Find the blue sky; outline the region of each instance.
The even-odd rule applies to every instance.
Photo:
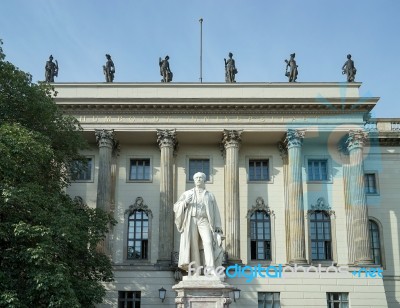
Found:
[[[102,67],[106,60],[105,54],[110,53],[116,67],[115,82],[159,82],[161,78],[159,74],[158,58],[170,55],[170,67],[174,74],[174,82],[199,82],[200,16],[203,20],[203,82],[224,82],[224,59],[232,51],[239,72],[236,77],[238,82],[286,82],[284,60],[294,51],[299,67],[298,82],[328,82],[345,81],[345,76],[340,73],[347,54],[351,53],[357,69],[356,81],[363,82],[361,94],[367,96],[377,96],[381,98],[373,112],[373,117],[400,117],[400,105],[397,95],[400,61],[396,59],[400,53],[399,26],[400,1],[396,0],[273,0],[112,0],[1,0],[0,35],[4,43],[3,47],[8,59],[23,70],[32,73],[34,81],[44,80],[44,65],[51,53],[60,64],[60,72],[56,82],[104,82]]]

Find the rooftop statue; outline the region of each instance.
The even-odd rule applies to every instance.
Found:
[[[105,65],[103,65],[103,72],[105,76],[106,80],[106,82],[113,82],[114,78],[115,71],[115,67],[110,55],[108,54],[106,54],[107,61]]]
[[[233,59],[233,55],[230,51],[229,55],[229,59],[227,61],[224,57],[225,69],[225,81],[228,83],[232,83],[236,82],[235,80],[235,76],[238,72],[235,65],[235,60]]]
[[[46,62],[45,69],[45,81],[48,82],[54,82],[54,77],[57,77],[58,75],[58,63],[56,59],[54,64],[53,60],[53,56],[51,54],[49,58],[50,59]]]
[[[354,82],[355,78],[356,72],[357,71],[354,65],[354,61],[352,60],[351,59],[351,55],[349,54],[348,53],[347,58],[348,60],[345,62],[342,68],[342,74],[346,74],[347,76],[347,81],[350,82]]]
[[[285,60],[286,64],[286,69],[285,76],[289,78],[288,82],[295,82],[297,79],[298,71],[298,67],[294,58],[295,58],[295,53],[294,53],[290,55],[290,59],[289,60]],[[290,68],[289,72],[288,69],[288,68]]]
[[[163,61],[160,56],[160,59],[159,57],[160,75],[164,78],[162,78],[161,82],[171,82],[173,77],[173,74],[170,69],[169,64],[169,56],[167,55]]]

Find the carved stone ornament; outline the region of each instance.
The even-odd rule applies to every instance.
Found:
[[[87,204],[86,204],[81,196],[75,196],[73,200],[77,205],[79,208],[83,208],[87,207]]]
[[[233,145],[237,146],[240,144],[241,140],[241,133],[244,131],[240,130],[230,130],[224,129],[222,141],[222,145],[223,144],[225,148]]]
[[[257,197],[256,201],[256,205],[253,205],[251,209],[248,210],[246,217],[248,219],[250,219],[253,214],[258,211],[260,211],[264,212],[268,215],[274,215],[274,212],[270,210],[270,208],[265,203],[263,198],[261,197]]]
[[[356,148],[362,148],[365,143],[367,142],[368,138],[368,132],[361,130],[350,130],[346,142],[347,147],[349,151],[350,151]]]
[[[128,209],[126,210],[124,214],[128,214],[128,216],[132,215],[135,211],[142,211],[146,213],[148,217],[154,218],[152,212],[144,202],[143,198],[139,196],[140,197],[137,197],[134,204],[130,205]]]
[[[99,147],[107,146],[110,147],[114,148],[115,141],[114,130],[96,129],[95,131],[96,141]]]
[[[159,145],[160,149],[162,147],[171,147],[175,150],[177,145],[176,132],[176,130],[174,129],[167,129],[163,130],[157,129],[157,141]]]
[[[302,145],[303,139],[305,135],[305,130],[288,129],[285,140],[284,142],[287,144],[287,148],[296,147],[301,147]]]
[[[323,211],[329,214],[329,216],[334,215],[335,215],[335,211],[332,210],[330,206],[323,197],[319,197],[314,205],[312,203],[311,205],[311,209],[307,211],[308,216],[309,215],[312,214],[316,212]]]

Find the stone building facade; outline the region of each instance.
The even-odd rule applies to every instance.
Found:
[[[205,84],[183,83],[158,84],[150,83],[59,83],[54,86],[58,92],[56,102],[66,113],[76,116],[91,147],[82,153],[88,158],[88,169],[75,180],[68,190],[71,197],[80,196],[89,206],[101,208],[112,213],[118,222],[106,239],[104,249],[113,261],[115,282],[107,284],[108,292],[103,307],[175,307],[175,293],[172,288],[182,276],[177,269],[176,254],[179,248],[179,235],[174,224],[173,205],[179,195],[193,186],[192,175],[199,170],[207,174],[206,188],[215,194],[223,222],[225,257],[225,266],[239,264],[243,270],[235,276],[233,268],[226,282],[241,290],[240,298],[232,302],[231,307],[281,307],[330,307],[339,302],[342,307],[400,307],[400,244],[399,229],[400,209],[398,205],[400,182],[400,119],[370,119],[369,114],[379,99],[374,97],[361,97],[359,93],[360,83],[267,83]],[[163,287],[166,291],[165,301],[160,300],[158,290]],[[276,269],[285,269],[280,277],[272,277]],[[259,269],[269,267],[268,275]]]

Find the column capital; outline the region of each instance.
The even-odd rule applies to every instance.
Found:
[[[305,135],[305,130],[288,129],[286,135],[285,139],[284,141],[287,146],[288,149],[294,147],[301,147],[302,145],[303,139]]]
[[[95,133],[96,141],[99,147],[108,147],[113,148],[116,143],[115,135],[114,134],[114,130],[99,129],[95,129]]]
[[[157,141],[161,150],[162,147],[170,147],[174,149],[175,150],[177,145],[176,132],[176,130],[174,129],[167,129],[161,130],[163,129],[157,129]]]
[[[368,139],[368,132],[361,130],[350,130],[348,136],[347,140],[345,142],[347,146],[347,149],[350,151],[357,148],[362,148],[367,141]]]
[[[239,147],[239,146],[241,142],[241,133],[244,131],[240,130],[230,130],[224,129],[222,141],[222,143],[225,149],[232,146]]]

